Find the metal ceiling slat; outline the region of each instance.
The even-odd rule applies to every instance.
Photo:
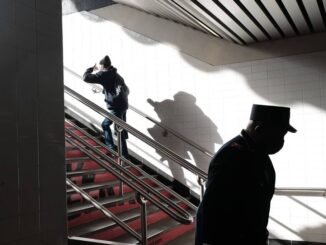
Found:
[[[259,6],[266,16],[278,31],[282,37],[285,37],[285,35],[283,31],[275,20],[271,14],[267,9],[264,4],[261,0],[255,0],[255,1],[257,4]]]
[[[220,27],[218,23],[217,23],[208,15],[201,9],[191,1],[187,0],[178,0],[179,5],[180,4],[189,11],[195,16],[199,19],[210,28],[220,35],[222,36],[222,38],[235,43],[238,43],[224,31]]]
[[[261,41],[266,39],[270,40],[290,36],[326,30],[326,0],[149,0],[112,0],[115,2],[127,5],[161,17],[169,19],[194,28],[217,37],[229,40],[235,43],[244,44]]]
[[[148,13],[152,14],[157,15],[163,18],[167,18],[171,20],[179,22],[188,26],[191,26],[200,30],[205,31],[202,28],[191,21],[187,19],[179,12],[172,8],[167,8],[167,6],[165,5],[160,4],[160,2],[156,0],[155,1],[141,0],[134,1],[132,0],[114,0],[117,2],[132,6],[138,9],[140,9]]]
[[[202,21],[195,16],[194,13],[190,12],[185,8],[177,2],[173,0],[164,0],[164,2],[168,3],[171,7],[172,8],[177,9],[178,12],[183,14],[192,24],[193,25],[198,26],[198,28],[204,32],[217,37],[222,38],[222,36],[217,33],[213,30],[212,30],[203,23],[202,22]]]
[[[229,33],[232,35],[230,36],[234,36],[233,40],[237,43],[246,45],[246,43],[240,36],[231,29],[223,22],[209,10],[199,2],[196,0],[190,0],[197,6],[210,17],[220,25]]]
[[[264,27],[264,28],[274,40],[281,37],[280,34],[275,27],[270,21],[265,14],[261,9],[256,3],[255,1],[251,0],[239,0],[239,2],[246,7],[251,14],[255,17],[260,24],[260,25]]]
[[[323,20],[324,28],[326,28],[326,17],[325,6],[323,0],[317,0],[318,5],[322,19]]]
[[[283,13],[287,20],[291,26],[293,30],[296,34],[296,35],[300,35],[300,33],[293,20],[286,8],[282,1],[283,0],[276,0],[276,2],[278,5],[280,9]]]
[[[161,6],[167,10],[167,12],[171,12],[171,15],[169,15],[172,20],[175,20],[192,27],[198,29],[198,30],[206,32],[203,28],[196,23],[191,20],[186,16],[182,13],[181,13],[177,10],[169,5],[166,4],[168,3],[164,0],[158,0],[158,1]]]
[[[227,14],[212,0],[197,0],[197,2],[198,2],[208,10],[222,22],[231,30],[239,36],[243,40],[247,43],[251,43],[255,41],[252,37],[237,24],[231,17]]]
[[[220,0],[218,1],[225,6],[242,24],[260,41],[264,41],[269,39],[268,36],[271,37],[257,20],[251,13],[248,14],[249,11],[243,6],[245,5],[241,5],[241,1],[237,0]],[[257,22],[259,23],[257,26]]]
[[[286,17],[283,12],[280,8],[276,1],[264,0],[260,0],[264,5],[280,28],[283,32],[286,37],[294,36],[295,34],[294,30],[293,29],[289,23]]]
[[[311,21],[314,28],[314,30],[319,31],[323,30],[324,28],[322,17],[321,18],[320,12],[317,1],[305,0],[303,3]]]
[[[159,1],[146,1],[146,4],[149,4],[151,11],[152,12],[163,18],[165,18],[173,20],[186,25],[193,26],[192,23],[180,16],[180,12],[178,15],[177,11],[172,11],[162,6]]]
[[[233,15],[233,13],[226,8],[221,2],[217,0],[213,0],[213,1],[220,9],[224,11],[225,15],[226,14],[246,32],[251,38],[257,42],[258,40],[258,38],[237,18]],[[234,11],[234,9],[231,10]]]
[[[265,36],[266,38],[270,40],[272,39],[270,35],[265,29],[258,21],[242,3],[240,0],[234,0],[234,1],[239,7],[248,17],[261,31]]]
[[[166,11],[162,10],[165,14],[163,16],[170,18],[172,20],[174,20],[189,26],[191,26],[198,29],[202,31],[204,31],[202,28],[192,21],[190,20],[181,13],[169,5],[166,4],[168,3],[164,0],[165,1],[158,0],[157,3]]]
[[[175,3],[176,4],[186,12],[190,15],[191,15],[193,19],[197,22],[197,24],[201,26],[201,28],[205,29],[205,31],[211,35],[218,36],[219,38],[226,39],[230,41],[233,41],[214,24],[209,22],[207,18],[200,14],[201,10],[199,9],[194,8],[192,4],[189,0],[183,1],[185,0],[177,0],[179,1],[170,0],[170,1]]]
[[[297,0],[297,3],[308,26],[310,31],[311,32],[313,33],[314,32],[314,28],[312,24],[309,16],[304,5],[302,0]]]
[[[291,17],[296,25],[298,29],[301,34],[309,33],[310,32],[306,22],[298,5],[296,1],[297,0],[284,0],[283,3]]]

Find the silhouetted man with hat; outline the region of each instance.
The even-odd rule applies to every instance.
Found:
[[[268,155],[276,153],[283,148],[284,141],[284,137],[288,131],[294,133],[297,131],[289,124],[290,114],[290,108],[262,105],[253,105],[249,123],[247,128],[241,131],[240,135],[223,145],[213,158],[209,166],[208,177],[205,194],[197,212],[196,245],[208,244],[215,245],[238,245],[242,244],[255,245],[267,245],[268,235],[267,226],[269,217],[270,205],[271,200],[274,193],[275,181],[275,172],[271,161]]]

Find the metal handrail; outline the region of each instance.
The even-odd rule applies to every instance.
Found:
[[[100,203],[93,198],[83,190],[80,188],[70,180],[67,177],[66,179],[66,184],[68,185],[81,195],[83,196],[83,198],[90,202],[107,217],[112,219],[121,227],[127,232],[139,241],[142,241],[142,237],[134,230],[128,226],[125,222],[121,221],[117,216],[107,209]]]
[[[278,195],[283,195],[281,194],[288,195],[299,195],[297,196],[305,195],[309,195],[326,197],[326,188],[308,188],[304,187],[300,188],[296,187],[278,187],[276,188],[275,189],[275,194]]]
[[[203,147],[199,145],[190,139],[177,132],[171,128],[163,124],[146,114],[142,112],[136,108],[131,105],[129,105],[129,109],[133,111],[139,115],[147,119],[168,132],[185,142],[211,158],[215,155],[214,154]],[[92,85],[93,89],[91,90],[95,93],[99,93],[102,92],[102,88],[93,84]],[[81,76],[70,69],[66,67],[63,68],[72,74],[79,79],[82,80]]]
[[[162,128],[173,135],[185,142],[191,146],[195,148],[204,154],[210,157],[211,159],[214,155],[214,154],[203,147],[197,144],[193,141],[182,135],[171,128],[165,125],[164,125],[158,121],[144,113],[134,107],[130,105],[129,104],[130,109],[152,122],[158,126]]]
[[[70,236],[69,238],[68,236],[69,240],[76,241],[85,242],[86,245],[86,242],[90,244],[97,244],[114,245],[135,245],[133,244],[127,243],[123,243],[107,241],[100,240],[92,238],[78,237],[74,236]]]
[[[166,197],[142,180],[138,179],[135,175],[116,163],[114,160],[98,149],[77,135],[69,129],[66,128],[64,131],[80,143],[78,144],[74,141],[68,137],[66,137],[66,141],[75,146],[81,151],[93,160],[102,167],[111,173],[117,178],[126,183],[133,189],[135,190],[158,207],[172,218],[181,223],[185,224],[189,224],[193,222],[193,216],[186,211]],[[88,151],[83,145],[90,149],[97,154],[96,155]],[[174,209],[174,211],[168,208],[165,204]],[[100,155],[101,159],[98,157]]]
[[[192,164],[175,153],[166,147],[150,138],[136,129],[129,125],[125,122],[119,118],[108,112],[99,106],[92,102],[86,98],[80,95],[68,87],[64,86],[65,93],[69,94],[71,96],[80,102],[84,104],[92,109],[101,115],[108,118],[120,127],[127,131],[136,137],[149,145],[169,158],[196,175],[204,180],[207,180],[208,174],[196,166],[192,165]]]
[[[148,179],[149,179],[161,188],[166,191],[167,191],[175,197],[187,204],[187,206],[193,209],[193,210],[197,210],[197,206],[192,203],[180,195],[163,184],[155,178],[133,163],[127,159],[124,159],[124,163],[128,164],[130,166],[138,171],[144,176]],[[100,146],[108,149],[113,154],[117,156],[118,154],[115,152],[110,150],[105,144],[100,141],[95,137],[91,135],[86,131],[79,127],[75,124],[70,121],[66,120],[64,120],[68,123],[83,134]]]

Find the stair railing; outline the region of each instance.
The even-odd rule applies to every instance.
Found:
[[[119,118],[113,115],[94,103],[79,94],[68,87],[64,85],[65,92],[80,102],[84,104],[92,109],[104,117],[108,118],[121,128],[125,130],[152,147],[158,151],[186,169],[191,172],[198,176],[198,182],[201,187],[201,193],[204,193],[204,188],[203,181],[207,181],[207,173],[202,170],[196,166],[195,166],[172,151],[158,142],[155,141],[139,131],[128,124]]]
[[[149,179],[163,190],[168,192],[175,197],[183,202],[187,204],[187,206],[194,210],[197,210],[197,206],[190,202],[188,200],[169,188],[158,180],[146,172],[138,166],[133,163],[127,159],[123,158],[123,162],[128,165],[140,172],[140,173],[148,179]],[[68,123],[75,129],[79,131],[88,138],[94,141],[98,145],[102,147],[107,149],[113,155],[118,156],[116,152],[111,150],[112,149],[107,148],[107,146],[95,137],[90,134],[75,124],[67,120],[64,120]]]
[[[134,189],[138,192],[144,197],[154,203],[165,212],[172,218],[184,224],[189,224],[193,222],[192,216],[186,211],[177,205],[168,198],[155,189],[151,186],[127,170],[122,166],[116,163],[114,159],[111,158],[101,151],[68,129],[65,129],[68,134],[74,138],[73,140],[66,137],[66,141],[71,144],[77,147],[81,151],[102,167],[111,173],[117,178],[126,183],[133,189]],[[177,212],[177,213],[166,207],[161,203],[166,203],[174,208]],[[154,195],[157,199],[153,199]],[[80,143],[78,144],[75,140],[76,140]],[[158,198],[161,201],[157,201]],[[101,159],[98,158],[100,155]],[[86,150],[85,145],[87,148]]]
[[[325,197],[326,199],[326,188],[311,188],[301,187],[303,188],[295,187],[291,188],[287,187],[278,187],[276,188],[275,189],[275,195],[284,195],[303,196],[314,196]]]
[[[139,110],[131,105],[129,105],[129,109],[133,111],[139,115],[152,122],[166,131],[178,138],[184,142],[185,142],[204,154],[211,158],[212,158],[214,154],[198,144],[192,140],[184,136],[173,129],[161,123],[143,112]],[[93,93],[101,93],[103,89],[99,86],[93,84],[91,85]],[[66,67],[64,67],[65,70],[70,73],[77,78],[81,80],[82,80],[82,77],[78,74],[72,70]]]
[[[127,225],[122,223],[122,221],[116,222],[125,230],[132,235],[139,241],[146,245],[147,243],[147,224],[146,201],[148,200],[172,218],[177,221],[183,224],[189,224],[193,222],[193,218],[192,215],[168,198],[155,189],[144,181],[139,179],[132,173],[127,170],[122,166],[116,163],[114,159],[111,158],[101,151],[76,134],[70,129],[66,128],[65,131],[70,137],[66,137],[66,141],[77,148],[95,162],[111,173],[118,179],[124,182],[137,192],[137,200],[141,206],[141,237],[139,234],[135,235],[131,228],[126,228]],[[75,190],[88,200],[96,207],[100,209],[104,214],[114,220],[118,218],[109,213],[102,210],[104,207],[97,204],[95,200],[86,196],[89,194],[78,191],[75,185],[74,191]],[[72,186],[71,182],[67,181],[68,185]]]
[[[85,199],[91,203],[93,203],[91,204],[103,213],[103,214],[109,218],[110,218],[115,222],[123,229],[132,236],[136,239],[141,242],[143,241],[142,237],[134,230],[124,222],[119,219],[116,215],[109,210],[105,208],[102,204],[97,201],[86,192],[79,187],[70,180],[67,177],[66,180],[66,184],[72,188],[78,193]]]

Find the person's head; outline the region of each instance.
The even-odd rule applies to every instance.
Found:
[[[111,61],[108,55],[105,56],[105,57],[101,59],[99,63],[100,65],[100,69],[108,69],[111,65]]]
[[[290,108],[284,107],[271,106],[263,105],[253,105],[252,109],[249,123],[246,130],[257,145],[260,149],[264,151],[268,154],[272,154],[276,153],[281,150],[284,144],[284,136],[289,132],[295,133],[296,129],[291,126],[289,122],[290,116]]]

